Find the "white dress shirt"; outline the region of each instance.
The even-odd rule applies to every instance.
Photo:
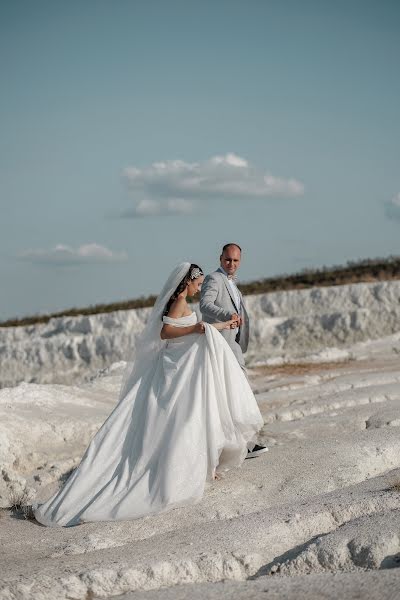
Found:
[[[241,298],[239,290],[235,282],[232,278],[229,278],[229,276],[221,266],[219,270],[224,274],[227,276],[228,280],[237,309],[237,314],[241,315],[240,314],[241,310]]]

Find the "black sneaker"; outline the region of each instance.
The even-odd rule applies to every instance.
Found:
[[[264,447],[256,444],[253,448],[252,450],[248,450],[248,455],[247,453],[246,459],[253,458],[258,456],[268,451],[269,450],[268,447]]]

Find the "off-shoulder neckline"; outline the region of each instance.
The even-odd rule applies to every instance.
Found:
[[[176,317],[168,317],[168,315],[164,315],[165,317],[170,319],[177,320],[190,317],[191,316],[196,313],[193,311],[188,315],[183,315],[185,316],[174,318]]]

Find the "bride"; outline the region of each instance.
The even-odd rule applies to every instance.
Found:
[[[217,471],[239,466],[247,455],[247,443],[253,440],[263,421],[250,386],[231,349],[217,329],[237,327],[234,320],[212,325],[197,321],[196,313],[191,311],[186,299],[199,291],[204,278],[203,272],[197,265],[183,262],[173,270],[156,301],[145,328],[137,340],[135,360],[126,367],[118,403],[89,444],[80,463],[60,490],[42,504],[35,503],[32,508],[37,521],[48,526],[73,526],[84,522],[133,519],[201,500],[206,481],[218,478]]]

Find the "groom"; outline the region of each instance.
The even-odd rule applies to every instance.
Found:
[[[237,323],[230,329],[225,329],[220,331],[232,349],[241,367],[246,375],[245,363],[243,353],[247,351],[249,336],[249,319],[242,295],[235,283],[236,273],[241,263],[241,247],[235,243],[229,243],[224,246],[220,258],[220,268],[205,277],[201,290],[200,305],[203,321],[210,323],[222,322],[234,319]],[[251,458],[269,450],[267,448],[256,444],[253,449],[248,451],[247,458]]]

